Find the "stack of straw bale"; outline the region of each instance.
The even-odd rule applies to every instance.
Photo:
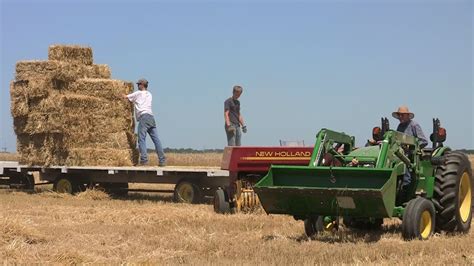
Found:
[[[136,137],[134,130],[133,108],[132,104],[121,98],[121,94],[127,94],[133,92],[133,83],[111,79],[111,72],[107,65],[94,65],[91,47],[54,45],[49,47],[48,61],[22,61],[17,63],[15,79],[10,85],[11,105],[11,112],[14,119],[14,129],[17,136],[17,148],[21,164],[48,166],[53,165],[84,166],[130,166],[137,163]]]

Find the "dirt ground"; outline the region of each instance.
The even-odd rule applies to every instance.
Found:
[[[105,263],[216,264],[348,264],[383,264],[388,265],[427,264],[474,264],[474,229],[468,235],[435,235],[428,241],[402,241],[399,221],[386,219],[382,230],[373,232],[342,230],[336,234],[324,234],[311,241],[304,234],[303,223],[286,216],[267,215],[262,211],[250,214],[224,215],[214,214],[211,204],[194,205],[172,203],[170,194],[132,194],[128,197],[115,199],[100,191],[90,190],[74,196],[51,192],[49,186],[40,186],[34,193],[0,190],[0,259],[4,264],[57,263],[63,264],[82,263]]]

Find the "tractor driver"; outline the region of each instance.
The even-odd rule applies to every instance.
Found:
[[[414,113],[410,112],[407,106],[400,106],[397,111],[392,113],[392,116],[400,121],[400,123],[397,128],[397,132],[398,131],[411,136],[417,137],[419,141],[420,148],[427,146],[428,142],[420,126],[417,122],[413,120],[414,116]],[[411,182],[411,173],[407,170],[404,175],[402,186],[405,190],[406,188]]]

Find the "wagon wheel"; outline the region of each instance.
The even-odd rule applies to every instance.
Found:
[[[180,203],[194,203],[192,204],[200,203],[202,199],[202,195],[201,190],[197,185],[188,181],[181,181],[175,186],[174,195],[174,201]]]
[[[83,191],[86,189],[83,185],[76,182],[67,177],[60,177],[55,180],[53,187],[53,190],[59,193],[65,193],[72,194]]]

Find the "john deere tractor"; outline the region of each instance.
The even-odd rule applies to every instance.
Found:
[[[460,151],[452,151],[442,143],[446,140],[446,130],[441,127],[438,119],[433,119],[433,132],[430,137],[433,144],[431,148],[421,148],[417,138],[389,129],[387,118],[382,118],[382,127],[373,128],[373,139],[365,147],[354,148],[355,138],[346,134],[326,129],[319,130],[309,166],[272,166],[267,175],[258,182],[254,188],[266,213],[291,215],[298,220],[303,220],[306,234],[311,237],[322,231],[329,230],[336,230],[342,225],[351,228],[376,228],[382,226],[383,218],[396,217],[402,219],[402,234],[404,239],[427,239],[436,231],[468,233],[472,217],[472,171],[468,157]],[[402,185],[405,175],[411,175],[411,183]]]

